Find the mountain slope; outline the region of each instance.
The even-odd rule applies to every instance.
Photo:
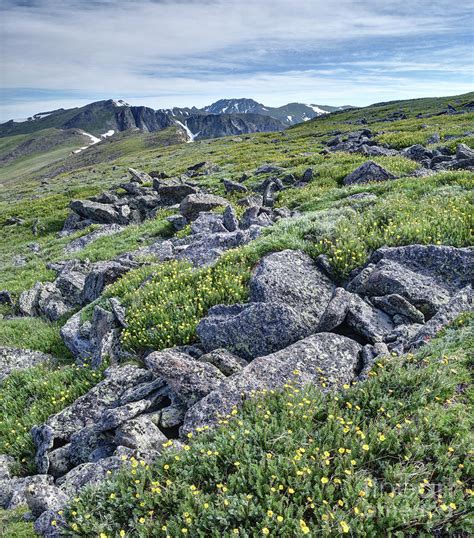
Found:
[[[227,114],[231,113],[236,114],[243,113],[247,114],[251,113],[269,116],[279,120],[286,125],[292,125],[306,121],[318,116],[331,112],[346,109],[351,107],[335,107],[320,105],[292,103],[278,107],[268,107],[251,99],[222,99],[202,109],[213,114]]]

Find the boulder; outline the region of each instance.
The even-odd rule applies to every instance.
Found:
[[[390,333],[394,327],[393,320],[384,312],[374,307],[355,294],[350,293],[342,288],[338,288],[322,317],[318,327],[318,331],[333,331],[344,325],[346,331],[345,334],[349,333],[354,339],[361,339],[373,343],[382,341],[386,335]]]
[[[233,208],[231,205],[228,205],[224,211],[223,215],[222,222],[224,226],[229,232],[233,232],[237,230],[239,225],[237,217]]]
[[[191,224],[191,232],[194,234],[211,234],[227,232],[228,231],[223,223],[223,216],[215,213],[209,212],[201,212],[197,218]]]
[[[26,369],[51,360],[53,359],[50,355],[40,352],[27,349],[23,349],[0,347],[0,383],[10,375],[13,371]]]
[[[34,526],[35,531],[39,536],[43,536],[45,538],[59,538],[62,533],[62,527],[66,527],[66,522],[63,516],[56,511],[52,510],[48,510],[43,512],[39,518],[35,521]]]
[[[376,182],[396,179],[395,176],[386,170],[381,166],[372,161],[368,161],[360,166],[350,174],[344,178],[343,183],[345,185],[359,184],[376,181]]]
[[[212,427],[219,423],[219,417],[227,416],[246,399],[259,391],[279,389],[292,382],[298,385],[315,384],[326,390],[351,381],[357,373],[359,365],[359,358],[362,348],[357,342],[343,336],[329,333],[320,333],[308,337],[290,346],[275,353],[255,359],[239,373],[228,378],[216,389],[188,410],[181,433],[185,434],[207,426]]]
[[[73,200],[70,204],[70,208],[82,218],[91,220],[93,222],[106,224],[119,223],[122,219],[117,210],[113,206],[88,200]]]
[[[69,318],[69,319],[63,326],[60,331],[61,336],[66,346],[71,352],[75,358],[79,363],[83,363],[90,358],[93,352],[93,348],[90,339],[91,324],[81,324],[81,312],[78,312]]]
[[[453,321],[461,314],[465,312],[473,312],[474,306],[474,298],[472,286],[467,286],[461,290],[446,304],[440,307],[434,316],[414,334],[409,339],[404,345],[405,351],[422,346],[437,334],[440,330]]]
[[[199,193],[191,194],[182,200],[179,209],[181,214],[189,221],[193,221],[198,217],[200,212],[205,212],[220,207],[228,205],[228,201],[222,197],[209,194]]]
[[[374,306],[382,310],[392,316],[398,315],[413,323],[423,324],[425,320],[423,313],[418,310],[403,297],[397,294],[392,294],[380,297],[372,297],[371,302]]]
[[[401,153],[404,156],[415,161],[422,163],[430,160],[434,156],[432,152],[420,144],[417,144],[404,149]]]
[[[44,512],[48,510],[58,511],[64,508],[68,501],[68,496],[55,485],[32,483],[26,488],[25,495],[28,506],[34,518],[37,518]]]
[[[122,367],[112,367],[105,371],[105,379],[99,383],[65,409],[54,415],[50,416],[44,424],[33,427],[31,432],[36,448],[36,464],[39,472],[48,472],[50,464],[48,454],[56,443],[67,444],[74,434],[84,428],[92,426],[97,423],[102,416],[104,410],[116,407],[120,404],[120,397],[127,389],[140,383],[151,381],[153,377],[150,371],[131,365],[126,365]]]
[[[347,289],[352,292],[371,297],[386,295],[397,294],[401,296],[423,313],[426,319],[430,318],[460,290],[473,281],[474,275],[474,250],[469,248],[457,248],[448,246],[420,245],[410,245],[403,247],[384,247],[376,251],[371,257],[367,266],[348,283]]]
[[[218,305],[210,309],[207,316],[201,320],[197,327],[197,333],[204,348],[209,352],[216,349],[224,348],[247,360],[273,352],[283,348],[306,336],[316,329],[314,325],[308,325],[307,319],[292,307],[282,303],[260,303],[239,304],[230,306]]]
[[[247,187],[243,185],[242,184],[231,180],[225,179],[223,181],[224,187],[227,193],[240,192],[244,193],[248,191]]]
[[[197,361],[186,354],[170,350],[166,350],[159,352],[154,352],[146,357],[145,362],[148,368],[152,370],[154,374],[164,379],[166,383],[179,398],[189,407],[209,393],[218,387],[224,378],[224,376],[216,367],[211,364]]]
[[[53,477],[45,474],[40,474],[21,478],[13,478],[0,483],[0,507],[7,509],[15,509],[21,506],[27,506],[27,501],[26,497],[28,488],[32,486],[38,486],[39,489],[44,488],[53,484]]]
[[[263,205],[263,196],[262,196],[258,194],[254,194],[256,195],[251,195],[238,200],[237,203],[239,205],[245,207],[259,206],[259,207]]]
[[[311,168],[307,168],[304,172],[302,177],[302,181],[306,183],[307,182],[311,181],[313,178],[313,169]]]
[[[456,152],[456,159],[459,160],[470,159],[474,159],[474,149],[472,149],[468,146],[462,143],[457,145]]]
[[[112,456],[93,463],[92,462],[81,464],[70,471],[64,476],[57,480],[57,484],[64,493],[69,496],[75,496],[85,487],[96,485],[105,480],[110,472],[118,471],[123,466],[124,462],[118,457]]]
[[[272,253],[261,259],[254,270],[250,280],[250,302],[282,303],[295,309],[309,326],[315,329],[333,294],[336,285],[318,268],[313,260],[306,254],[300,251],[285,250],[280,252]]]
[[[128,421],[119,428],[115,435],[115,443],[120,446],[123,446],[141,451],[155,451],[158,455],[161,451],[162,445],[168,441],[167,437],[159,429],[147,415],[142,415],[134,419]]]
[[[199,357],[198,361],[209,363],[216,367],[226,376],[234,375],[249,363],[243,359],[225,349],[217,349]]]
[[[277,174],[285,171],[285,169],[279,166],[268,164],[264,164],[259,167],[254,171],[254,175],[273,173]]]
[[[181,201],[189,195],[198,193],[198,187],[186,183],[178,182],[161,182],[157,190],[161,200],[164,205],[172,205],[180,203]]]
[[[257,226],[261,227],[270,226],[272,223],[271,217],[265,212],[263,212],[260,206],[255,205],[247,208],[243,214],[239,222],[239,226],[242,230],[246,230],[253,226]]]
[[[105,261],[95,263],[90,271],[85,278],[82,299],[84,304],[92,302],[100,296],[106,285],[111,283],[130,270],[131,267],[115,261]]]
[[[13,306],[14,302],[11,295],[9,291],[5,290],[1,290],[0,293],[0,305],[4,305]]]
[[[144,172],[140,171],[137,170],[133,168],[129,168],[128,171],[131,175],[131,181],[138,183],[152,182],[153,180],[151,176]]]

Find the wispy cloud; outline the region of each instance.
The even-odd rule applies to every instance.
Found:
[[[1,74],[2,86],[10,90],[1,108],[3,117],[30,114],[46,106],[81,104],[97,98],[118,97],[152,106],[203,105],[216,98],[231,96],[251,96],[272,105],[294,100],[317,102],[366,104],[374,100],[421,94],[459,93],[473,88],[473,38],[472,34],[473,0],[454,5],[444,0],[383,1],[377,0],[341,0],[337,2],[314,0],[215,0],[204,1],[178,0],[64,0],[60,3],[53,0],[4,0],[2,32],[3,65]]]

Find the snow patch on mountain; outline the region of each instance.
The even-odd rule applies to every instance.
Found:
[[[309,104],[305,106],[307,106],[313,110],[315,112],[320,115],[324,114],[328,114],[329,112],[325,110],[322,109],[316,105]]]
[[[188,136],[187,144],[188,143],[192,143],[199,134],[199,132],[195,134],[193,134],[187,125],[177,120],[176,119],[176,123],[183,128]]]

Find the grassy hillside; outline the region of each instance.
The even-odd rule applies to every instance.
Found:
[[[241,415],[217,433],[196,440],[189,451],[167,454],[153,468],[122,474],[98,492],[84,494],[69,514],[71,534],[78,536],[256,536],[338,536],[345,533],[357,536],[379,536],[393,528],[393,536],[405,536],[410,528],[424,536],[438,528],[468,532],[469,467],[467,462],[471,404],[467,388],[469,351],[472,347],[472,320],[465,319],[418,355],[383,359],[370,382],[349,388],[338,396],[324,397],[312,390],[269,395],[244,409]],[[101,301],[112,295],[121,297],[128,310],[129,327],[122,335],[124,347],[135,352],[194,342],[196,325],[212,304],[245,301],[250,270],[264,253],[285,248],[302,249],[314,257],[324,252],[341,279],[382,245],[431,244],[472,245],[474,175],[467,171],[439,172],[429,177],[415,177],[419,164],[400,156],[373,159],[400,178],[389,182],[342,187],[344,177],[367,159],[359,154],[321,152],[336,131],[344,133],[367,127],[378,134],[377,139],[396,148],[427,142],[434,133],[452,152],[460,141],[474,147],[474,113],[442,115],[449,103],[456,107],[473,100],[474,93],[458,97],[380,104],[321,117],[281,133],[258,134],[173,145],[176,132],[116,136],[59,165],[51,163],[41,171],[60,172],[42,186],[37,173],[16,175],[0,191],[0,289],[8,289],[16,296],[39,280],[54,278],[46,264],[65,258],[65,243],[91,230],[86,229],[68,238],[58,239],[71,199],[89,197],[124,181],[128,167],[180,176],[190,166],[205,160],[216,165],[215,171],[196,180],[210,191],[225,196],[222,179],[240,180],[245,172],[250,191],[262,178],[253,172],[263,163],[277,164],[300,179],[308,166],[314,169],[314,179],[302,188],[289,188],[279,194],[277,205],[299,210],[299,217],[279,222],[250,244],[227,253],[213,268],[195,271],[182,262],[151,265],[132,271],[107,290]],[[28,427],[61,408],[97,380],[87,369],[77,374],[61,342],[58,325],[31,319],[8,319],[9,307],[0,306],[0,346],[28,347],[53,353],[61,361],[41,368],[42,385],[23,372],[0,389],[0,408],[7,430],[1,451],[12,454],[23,471],[33,468]],[[107,260],[172,233],[165,218],[169,213],[159,212],[155,218],[110,237],[99,238],[78,255],[83,259]],[[0,516],[0,533],[24,532],[17,515]],[[0,151],[5,154],[23,141],[3,139]],[[68,387],[63,400],[50,401],[58,384]],[[401,109],[408,118],[391,122],[381,121]],[[349,197],[362,191],[376,196],[358,202]],[[436,482],[444,489],[443,498],[431,489]],[[28,248],[32,241],[40,245],[39,254]],[[158,325],[169,327],[166,331],[152,331]],[[237,195],[226,196],[236,206]],[[233,532],[240,521],[243,531]],[[154,276],[141,286],[147,274]]]

